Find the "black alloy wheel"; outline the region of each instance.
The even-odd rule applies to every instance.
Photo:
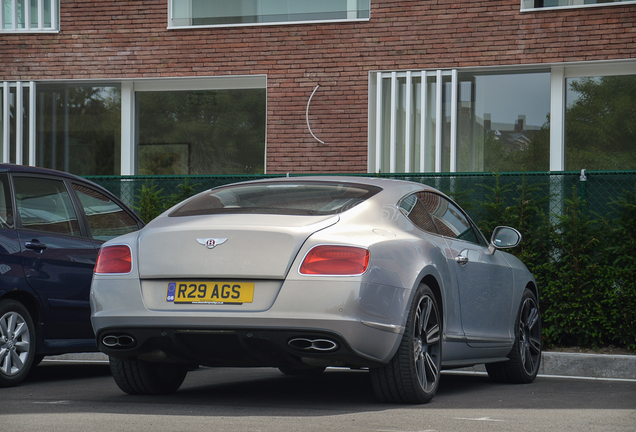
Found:
[[[397,352],[387,366],[371,369],[372,384],[377,395],[382,401],[390,402],[420,404],[429,402],[435,394],[439,385],[441,368],[442,334],[442,326],[438,303],[431,289],[422,283],[417,291],[410,310],[403,338]]]
[[[540,367],[542,347],[542,330],[540,313],[537,300],[534,293],[527,288],[524,292],[515,325],[515,342],[506,362],[486,364],[486,368],[490,378],[496,382],[519,383],[531,383],[536,377]]]

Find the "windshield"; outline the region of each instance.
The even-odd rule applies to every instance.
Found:
[[[329,215],[343,212],[361,203],[379,192],[381,188],[373,186],[341,182],[319,182],[297,181],[295,182],[269,182],[233,185],[213,189],[200,194],[176,209],[168,216],[175,217],[197,215],[220,214],[237,214],[241,213],[295,215]]]

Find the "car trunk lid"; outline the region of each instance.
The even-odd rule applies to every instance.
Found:
[[[161,217],[142,230],[139,237],[137,262],[141,278],[244,278],[283,279],[302,245],[311,234],[334,224],[339,220],[339,216],[292,216],[249,214],[173,217]]]

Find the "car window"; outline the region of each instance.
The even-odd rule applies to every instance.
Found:
[[[417,226],[421,229],[429,233],[438,234],[436,227],[427,211],[416,195],[410,195],[401,201],[399,206],[401,211]]]
[[[7,174],[2,174],[0,177],[0,228],[12,228],[14,224],[13,219],[13,213],[8,178]]]
[[[20,219],[20,223],[22,228],[44,231],[59,234],[63,234],[75,236],[81,236],[78,220],[68,192],[63,181],[49,179],[14,176],[14,183],[17,209]]]
[[[200,194],[179,207],[168,216],[173,217],[213,214],[243,214],[247,213],[260,214],[305,215],[326,215],[337,214],[352,208],[379,192],[381,188],[373,186],[341,182],[299,182],[268,182],[240,184],[217,188]]]
[[[101,192],[85,186],[77,184],[72,184],[84,209],[93,238],[104,241],[139,229],[137,222],[133,217],[115,202]]]
[[[457,206],[443,196],[430,192],[419,192],[417,195],[420,201],[431,216],[440,234],[449,237],[476,243],[481,244],[479,237],[468,220]]]

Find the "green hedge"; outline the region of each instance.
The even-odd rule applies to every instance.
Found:
[[[454,198],[461,204],[474,210],[474,218],[488,239],[495,226],[506,225],[518,228],[525,236],[521,245],[512,251],[529,267],[539,285],[545,344],[549,346],[576,346],[595,348],[613,345],[636,351],[636,183],[629,189],[625,189],[614,198],[610,197],[602,212],[590,210],[588,201],[582,197],[581,189],[585,184],[573,186],[568,194],[557,200],[560,204],[558,212],[545,210],[554,207],[555,197],[545,193],[545,184],[528,184],[526,175],[519,182],[503,184],[501,176],[494,173],[494,185],[476,184],[474,190],[487,191],[480,203],[471,199],[475,194],[465,190]]]

